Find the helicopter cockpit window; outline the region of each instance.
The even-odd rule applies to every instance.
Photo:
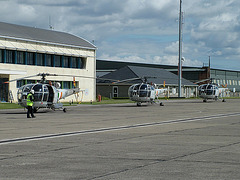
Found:
[[[147,86],[148,85],[144,84],[139,88],[142,90],[147,90]]]
[[[208,85],[204,85],[203,88],[203,89],[207,89],[208,87]]]
[[[135,85],[133,89],[135,90],[139,90],[140,85],[138,84],[139,85]]]
[[[206,92],[207,95],[211,95],[215,94],[215,92],[214,87],[216,87],[212,85],[208,85],[206,89],[207,89]]]
[[[19,102],[20,102],[24,99],[27,99],[27,96],[30,91],[32,88],[34,84],[30,84],[26,85],[20,88],[19,89],[17,93],[17,97]]]
[[[44,85],[44,90],[43,101],[47,101],[49,93],[49,91],[46,85]]]
[[[44,92],[47,92],[48,94],[49,91],[47,86],[45,84],[44,87]]]
[[[212,85],[208,85],[207,88],[208,89],[213,89],[213,86]]]
[[[42,85],[43,84],[36,84],[33,88],[34,91],[37,92],[43,92]]]
[[[32,90],[33,84],[28,85],[24,86],[23,91],[24,92],[30,92],[31,88]]]
[[[35,90],[34,97],[34,101],[42,101],[43,93],[43,87],[42,86],[44,85],[40,84],[36,84],[33,88],[34,92]]]
[[[132,91],[134,87],[135,86],[130,86],[129,89],[129,91]]]
[[[146,84],[142,84],[140,87],[140,89],[139,96],[142,97],[147,97],[148,95],[148,85]]]
[[[129,93],[129,97],[132,97],[136,95],[139,95],[140,89],[141,84],[135,84],[131,86],[130,87],[128,93]]]

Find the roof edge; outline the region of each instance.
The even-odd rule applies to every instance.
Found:
[[[14,40],[18,40],[22,41],[33,42],[41,44],[47,44],[60,46],[67,47],[72,47],[76,48],[89,49],[96,50],[97,48],[97,47],[88,41],[84,39],[86,41],[89,43],[93,46],[94,46],[94,48],[81,46],[72,45],[57,43],[50,42],[44,41],[34,40],[22,38],[13,37],[9,36],[6,36],[0,35],[0,38],[2,38]],[[81,39],[83,39],[82,37]]]

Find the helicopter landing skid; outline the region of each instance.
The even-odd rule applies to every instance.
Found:
[[[152,101],[153,103],[158,104],[161,106],[164,106],[163,102],[161,102],[158,100],[156,101]]]
[[[62,103],[58,103],[54,105],[50,108],[54,111],[57,109],[59,109],[63,110],[64,113],[68,112],[67,111],[67,109],[63,107],[63,104]]]

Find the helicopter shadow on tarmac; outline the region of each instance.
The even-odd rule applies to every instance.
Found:
[[[183,104],[187,103],[198,104],[215,103],[223,103],[221,99],[215,100],[211,100],[213,99],[208,100],[205,102],[201,99],[191,99],[193,100],[189,99],[185,99],[187,100],[170,100],[163,103],[185,103]],[[225,100],[224,102],[226,102]]]
[[[0,111],[0,114],[26,114],[27,112],[27,110],[12,109],[11,110],[7,109],[3,111]],[[34,113],[35,114],[39,114],[53,112],[53,111],[47,109],[44,109],[40,110]]]
[[[125,103],[123,104],[115,104],[101,105],[102,107],[106,106],[110,106],[115,107],[113,106],[118,107],[123,107],[134,108],[149,107],[155,106],[159,106],[160,105],[156,103],[150,104],[152,103],[141,103],[140,107],[139,105],[138,107],[136,103]]]

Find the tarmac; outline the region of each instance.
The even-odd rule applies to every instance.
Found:
[[[207,179],[215,180],[223,179],[240,180],[240,99],[229,99],[225,102],[217,101],[211,101],[204,103],[200,100],[175,100],[163,101],[164,106],[155,105],[145,105],[138,107],[134,104],[96,105],[87,105],[69,106],[66,113],[59,110],[55,111],[44,109],[35,114],[36,118],[27,119],[24,109],[0,110],[0,179],[5,180],[52,179],[50,180],[73,179],[87,180],[124,179],[138,180],[145,179],[149,180],[170,179],[198,180]]]

